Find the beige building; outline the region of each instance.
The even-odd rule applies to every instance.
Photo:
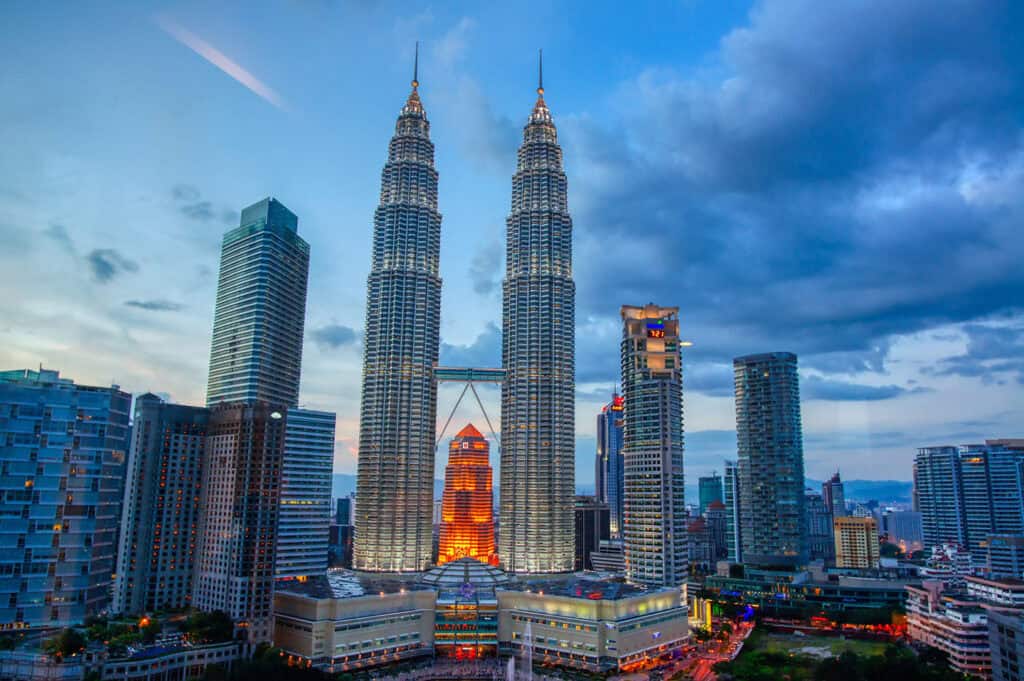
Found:
[[[880,552],[877,524],[874,518],[848,516],[834,518],[833,522],[836,562],[836,567],[841,568],[867,569],[879,567]]]

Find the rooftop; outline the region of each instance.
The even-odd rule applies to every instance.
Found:
[[[482,562],[470,557],[465,557],[439,566],[434,567],[422,575],[420,582],[425,588],[435,588],[441,590],[449,590],[462,589],[466,585],[471,585],[475,591],[485,590],[492,591],[498,586],[504,586],[511,581],[509,575],[499,568]]]
[[[577,575],[569,579],[527,579],[501,587],[508,591],[523,591],[555,596],[593,600],[614,600],[625,599],[659,591],[668,591],[671,587],[647,587],[640,585],[629,584],[623,581],[592,578]]]
[[[429,589],[429,587],[418,584],[412,575],[408,578],[364,575],[349,571],[333,571],[325,575],[311,577],[304,581],[295,580],[277,584],[275,590],[282,593],[286,592],[317,599],[333,598],[338,599],[355,598],[370,595],[390,594]]]

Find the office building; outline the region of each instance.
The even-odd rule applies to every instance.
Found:
[[[984,560],[983,570],[987,576],[994,578],[1001,578],[1024,579],[1024,535],[989,535],[982,545]]]
[[[882,514],[882,531],[887,542],[899,546],[901,550],[907,553],[921,550],[924,546],[923,540],[922,521],[921,513],[916,511],[890,511]]]
[[[727,557],[730,562],[737,563],[742,562],[742,526],[740,520],[740,493],[739,486],[738,465],[736,461],[726,461],[724,467],[723,499],[726,512],[726,535]]]
[[[621,311],[623,322],[621,349],[622,386],[625,400],[625,422],[623,454],[625,503],[624,546],[628,580],[636,583],[675,586],[685,581],[687,573],[687,516],[684,487],[683,394],[678,307],[643,306],[622,306]]]
[[[844,487],[838,471],[836,471],[830,479],[822,484],[822,498],[832,518],[837,518],[847,516]]]
[[[281,471],[280,504],[278,523],[275,574],[278,579],[305,577],[324,573],[328,567],[329,521],[331,510],[331,497],[336,415],[332,412],[293,408],[287,411],[283,463]]]
[[[502,365],[507,372],[502,387],[501,465],[499,554],[507,570],[513,573],[555,573],[573,570],[575,423],[575,285],[572,276],[572,223],[567,204],[567,182],[555,125],[545,101],[541,79],[537,100],[526,124],[512,183],[511,211],[506,222],[506,274],[503,282]]]
[[[991,665],[992,681],[1021,681],[1024,662],[1024,612],[992,609],[988,613],[988,646],[991,652]]]
[[[835,548],[835,562],[837,568],[854,569],[870,569],[877,568],[879,564],[880,552],[877,524],[874,518],[864,518],[850,516],[834,518],[833,529]]]
[[[359,495],[355,521],[354,565],[358,570],[385,572],[420,571],[431,563],[433,534],[432,521],[436,412],[436,386],[432,370],[438,359],[441,288],[439,272],[441,216],[437,209],[438,174],[434,166],[434,146],[429,137],[430,126],[418,93],[418,82],[414,73],[412,90],[397,119],[381,181],[380,202],[374,216],[373,247],[367,294],[357,487]]]
[[[809,560],[822,560],[829,564],[835,560],[835,541],[833,533],[833,518],[828,506],[825,502],[822,495],[808,492],[805,496],[805,511],[807,518],[807,544]]]
[[[450,441],[448,462],[445,473],[445,485],[443,494],[437,562],[443,564],[466,557],[496,565],[499,561],[495,551],[495,534],[494,530],[492,472],[489,460],[489,442],[472,424],[468,424]]]
[[[744,562],[767,567],[796,567],[806,561],[806,521],[804,505],[804,474],[799,380],[796,355],[784,351],[734,358],[735,399],[738,451],[739,486],[742,502],[740,509]]]
[[[575,519],[575,547],[574,567],[575,571],[595,569],[591,557],[593,553],[599,550],[602,542],[610,540],[610,511],[608,505],[598,501],[595,497],[587,496],[577,496],[574,509]]]
[[[724,500],[723,480],[716,472],[709,476],[703,476],[699,478],[699,485],[698,489],[699,499],[699,512],[702,516],[706,511],[709,504],[714,501],[723,502]]]
[[[0,525],[0,629],[72,626],[108,608],[116,557],[131,396],[115,387],[80,386],[51,369],[0,371],[0,513],[4,518]]]
[[[340,525],[353,525],[353,519],[352,509],[353,505],[353,497],[350,496],[346,497],[341,497],[336,499],[335,524]]]
[[[623,544],[621,539],[601,540],[596,551],[592,551],[590,555],[591,565],[594,570],[621,574],[625,572],[625,564]]]
[[[287,407],[255,401],[249,402],[221,403],[212,408],[208,431],[200,502],[202,507],[195,564],[192,605],[203,611],[221,610],[228,613],[252,643],[269,641],[271,633],[271,612],[275,573],[276,537],[281,497],[281,484],[286,435]]]
[[[726,538],[727,532],[727,515],[725,505],[720,501],[711,501],[703,516],[709,530],[709,537],[712,547],[712,555],[715,562],[728,559],[728,551]]]
[[[595,490],[598,501],[609,505],[610,515],[610,530],[612,538],[619,538],[621,534],[624,509],[623,502],[623,462],[622,455],[624,398],[613,392],[612,401],[603,406],[597,417],[597,446]]]
[[[160,610],[184,609],[191,604],[193,570],[200,513],[200,500],[205,442],[210,415],[210,409],[168,403],[149,392],[135,399],[131,445],[129,450],[112,612],[138,614]]]
[[[293,407],[298,404],[310,247],[297,233],[298,218],[275,198],[267,198],[242,210],[239,227],[228,232],[223,240],[215,310],[206,405],[244,400],[261,400]]]

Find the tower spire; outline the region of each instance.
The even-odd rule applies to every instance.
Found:
[[[418,46],[419,44],[417,40],[415,44],[414,69],[414,76],[411,85],[415,90],[418,86]]]
[[[538,84],[537,93],[542,97],[544,92],[543,81],[543,52],[542,47],[539,51],[539,59]]]

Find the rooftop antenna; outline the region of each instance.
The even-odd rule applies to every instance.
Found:
[[[415,44],[414,69],[414,76],[412,82],[412,87],[417,88],[419,83],[418,82],[418,47],[419,43],[417,40]]]
[[[537,93],[542,96],[544,92],[543,81],[543,51],[541,48],[539,51],[539,74]]]

